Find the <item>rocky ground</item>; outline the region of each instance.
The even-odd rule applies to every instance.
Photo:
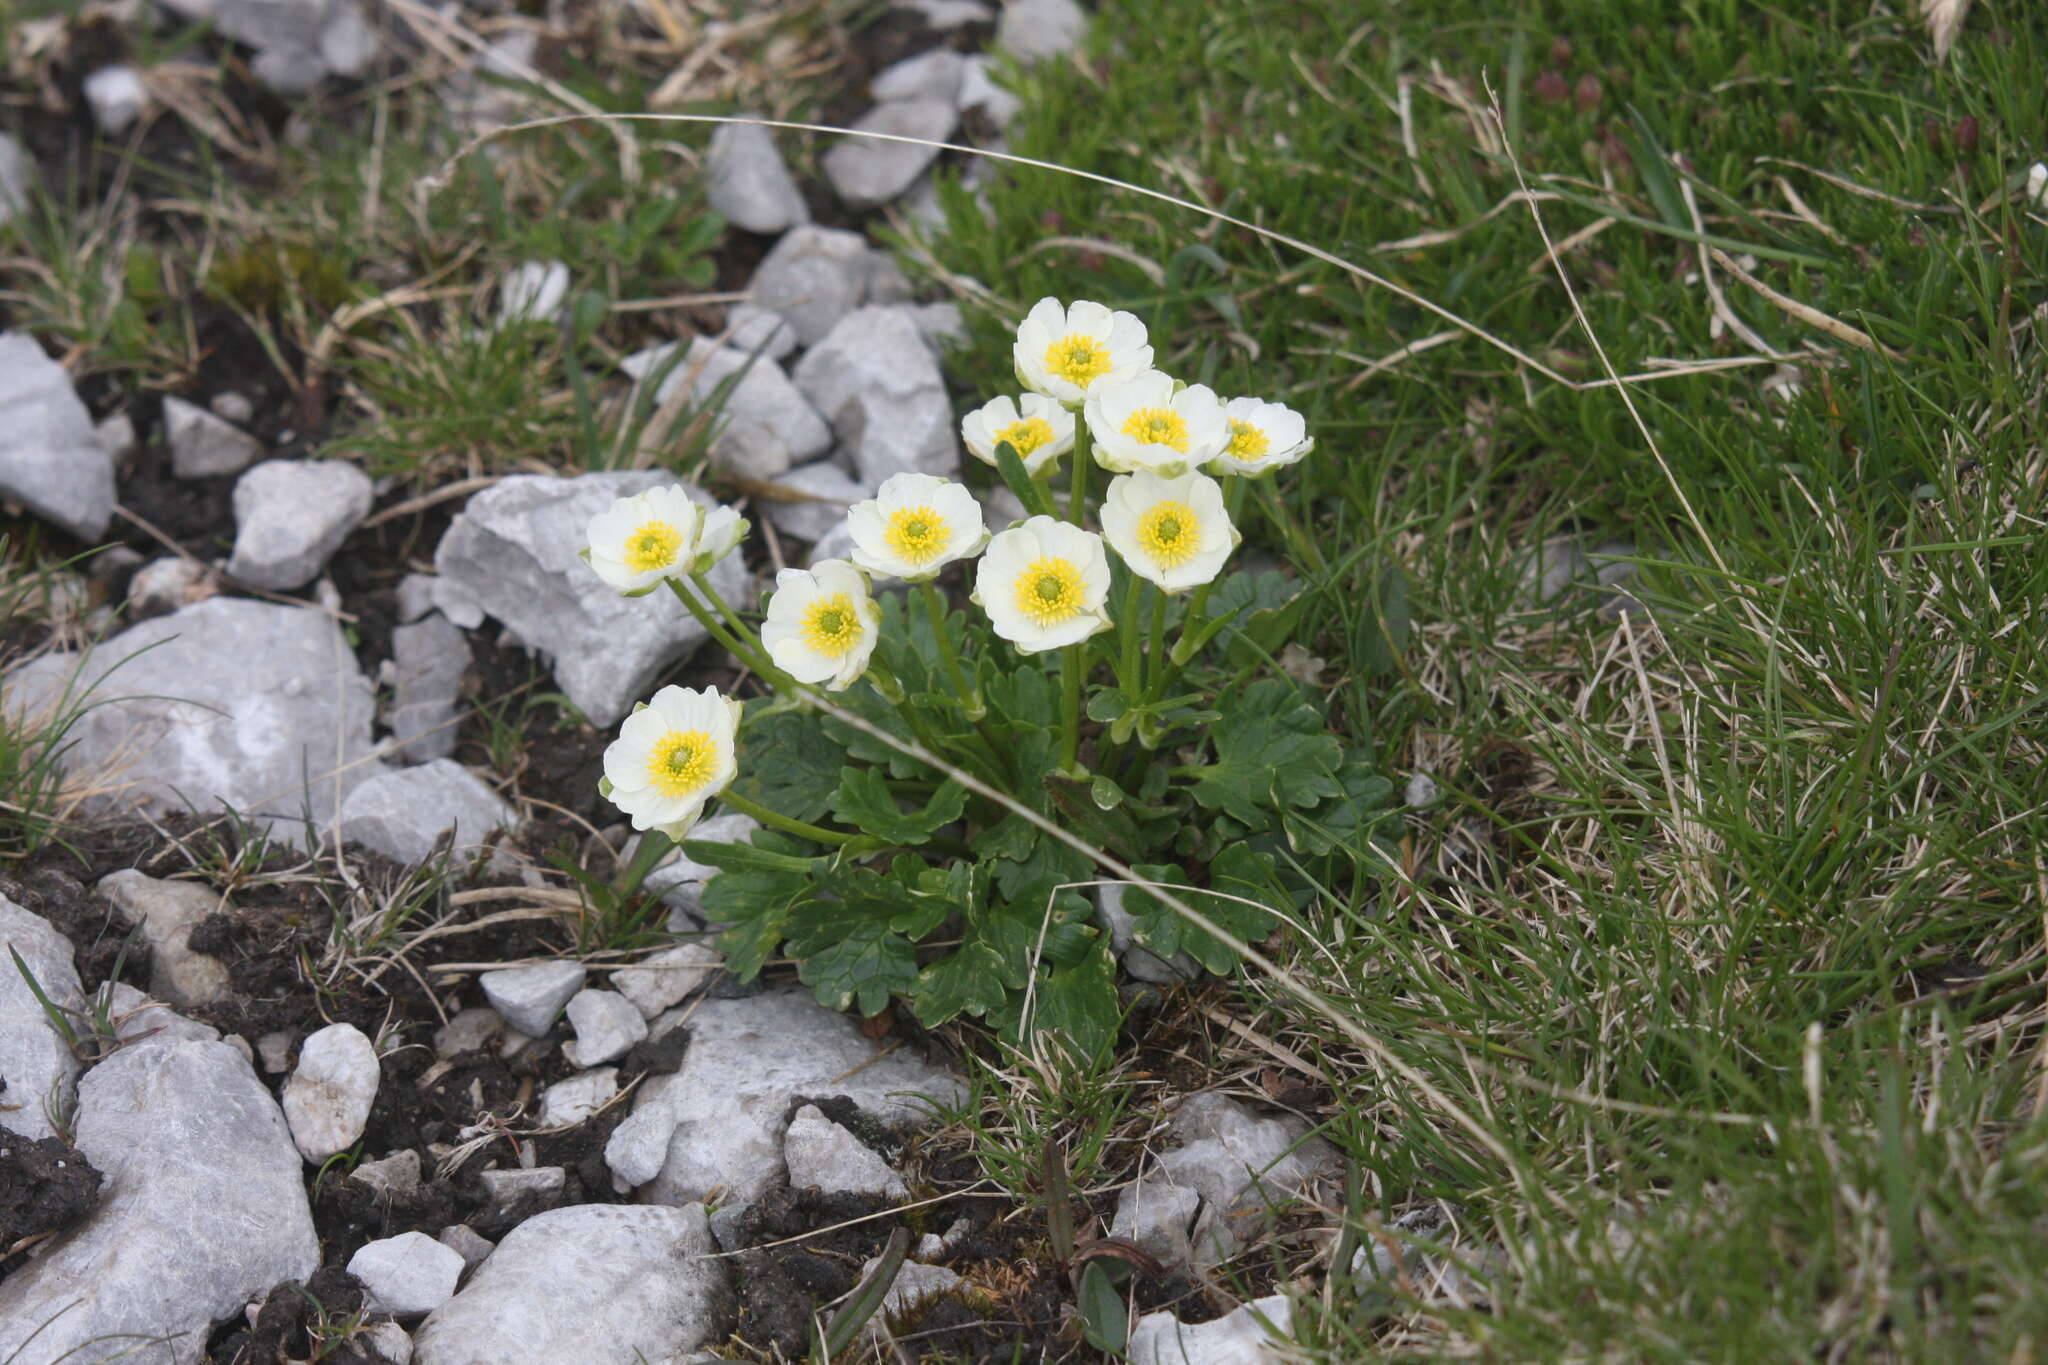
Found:
[[[30,328],[0,335],[0,486],[22,532],[71,563],[39,612],[10,626],[9,716],[65,719],[63,836],[0,865],[0,936],[21,958],[0,968],[0,1361],[475,1363],[794,1359],[903,1229],[911,1257],[857,1349],[905,1359],[1090,1359],[1072,1307],[1079,1270],[1051,1253],[1045,1182],[991,1180],[975,1138],[973,1077],[1003,1064],[982,1038],[829,1014],[783,972],[743,986],[726,974],[696,897],[709,870],[680,859],[656,871],[657,907],[608,918],[564,871],[609,877],[630,849],[595,787],[606,732],[662,678],[730,679],[675,603],[614,597],[575,560],[584,523],[614,497],[672,478],[652,468],[406,480],[314,454],[346,418],[332,388],[285,392],[232,314],[207,312],[206,364],[180,394],[135,393]],[[712,135],[701,166],[710,202],[732,226],[718,266],[735,299],[620,363],[662,405],[725,400],[710,466],[770,529],[765,560],[721,567],[734,598],[774,565],[832,554],[843,507],[901,469],[953,474],[961,461],[943,347],[961,325],[955,301],[916,295],[874,229],[935,214],[929,147],[843,141],[800,184],[764,130],[732,124]],[[1151,1089],[1118,1135],[1120,1180],[1071,1197],[1083,1252],[1131,1266],[1135,1360],[1252,1360],[1289,1276],[1328,1250],[1342,1162],[1310,1129],[1319,1095],[1213,1038],[1180,965],[1143,960],[1129,1067]],[[81,136],[174,144],[191,113],[147,41],[176,19],[211,18],[201,54],[225,64],[229,109],[280,123],[311,93],[401,77],[428,49],[404,12],[349,0],[169,0],[108,6],[30,35],[62,49],[42,90],[19,85],[0,144],[0,216],[23,213]],[[850,46],[839,117],[863,129],[995,145],[1016,106],[990,59],[1058,60],[1087,19],[1069,0],[902,4]],[[519,117],[521,96],[476,74],[532,75],[535,31],[513,28],[436,87],[460,129]],[[578,262],[534,261],[499,282],[496,326],[557,318]],[[1359,1264],[1414,1277],[1428,1264],[1379,1246]],[[751,823],[723,816],[699,837],[743,839]],[[1417,1235],[1442,1241],[1451,1211],[1429,1207]]]

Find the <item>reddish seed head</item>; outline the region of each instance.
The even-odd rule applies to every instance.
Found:
[[[1532,92],[1538,99],[1548,103],[1560,103],[1569,98],[1570,92],[1569,84],[1563,74],[1553,69],[1546,69],[1535,77],[1532,86]]]
[[[1975,116],[1965,115],[1954,124],[1953,139],[1957,152],[1964,155],[1974,154],[1977,150],[1979,138],[1979,124]]]
[[[1579,78],[1574,90],[1574,101],[1580,112],[1591,112],[1601,105],[1604,92],[1600,78],[1596,74],[1588,73]]]

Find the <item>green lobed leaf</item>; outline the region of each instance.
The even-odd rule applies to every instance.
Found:
[[[966,790],[951,778],[942,784],[922,809],[909,812],[901,810],[896,797],[881,774],[872,768],[841,768],[838,786],[831,798],[832,813],[841,822],[870,835],[904,846],[915,846],[928,840],[936,830],[959,819],[965,807]]]
[[[986,941],[970,940],[957,951],[924,966],[909,994],[917,1017],[926,1027],[934,1027],[964,1013],[983,1017],[1002,1009],[1008,996],[998,950]]]
[[[831,792],[847,756],[844,747],[827,735],[819,717],[810,713],[787,711],[748,718],[742,730],[738,774],[733,787],[742,795],[774,811],[803,822],[816,822],[828,809]]]
[[[1065,1048],[1077,1063],[1086,1064],[1102,1059],[1113,1046],[1122,1017],[1115,986],[1115,964],[1106,944],[1099,941],[1074,964],[1055,967],[1038,982],[1029,1027],[1043,1040]]]
[[[1321,714],[1302,700],[1288,681],[1266,678],[1248,687],[1212,732],[1217,760],[1199,773],[1191,792],[1204,807],[1226,812],[1249,827],[1258,828],[1268,823],[1262,813],[1313,805],[1343,791],[1335,776],[1343,755],[1341,743],[1325,730]]]

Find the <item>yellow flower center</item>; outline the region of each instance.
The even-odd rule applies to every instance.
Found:
[[[1122,433],[1144,443],[1162,445],[1181,453],[1186,453],[1189,438],[1185,419],[1169,408],[1139,408],[1126,419],[1121,429]]]
[[[1044,359],[1046,369],[1053,375],[1085,389],[1094,380],[1109,372],[1113,364],[1109,350],[1099,339],[1084,334],[1070,333],[1048,346]]]
[[[681,532],[671,524],[663,521],[648,521],[637,528],[626,538],[624,559],[627,565],[636,574],[671,566],[682,543]]]
[[[1270,448],[1270,441],[1265,432],[1251,423],[1237,419],[1230,419],[1229,423],[1231,434],[1227,454],[1235,458],[1249,460],[1260,458],[1267,454]]]
[[[711,779],[717,762],[718,750],[716,742],[708,733],[700,730],[666,732],[654,745],[648,763],[648,772],[653,785],[666,797],[681,797],[704,785]]]
[[[801,632],[805,643],[816,652],[834,658],[840,658],[857,645],[863,634],[862,624],[850,594],[840,593],[813,602],[805,611]]]
[[[996,444],[1008,442],[1014,448],[1020,459],[1026,458],[1036,449],[1053,441],[1054,435],[1050,422],[1041,417],[1033,417],[1018,421],[994,432]]]
[[[927,505],[899,508],[891,514],[885,529],[884,539],[890,549],[907,561],[921,565],[940,554],[948,544],[949,530],[946,520]]]
[[[1069,560],[1059,557],[1045,557],[1032,562],[1016,580],[1015,601],[1018,611],[1042,629],[1065,622],[1080,612],[1084,595],[1083,582],[1078,568]]]
[[[1184,562],[1198,550],[1201,538],[1199,518],[1189,505],[1176,501],[1163,501],[1153,505],[1140,517],[1137,529],[1137,539],[1147,555],[1162,567],[1174,567]]]

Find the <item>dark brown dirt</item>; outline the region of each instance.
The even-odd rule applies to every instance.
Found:
[[[363,1308],[362,1287],[336,1265],[321,1266],[305,1283],[287,1281],[275,1287],[264,1301],[252,1326],[228,1331],[213,1343],[208,1359],[218,1365],[286,1365],[290,1362],[318,1360],[323,1365],[389,1365],[388,1360],[347,1329]]]
[[[0,1281],[21,1255],[48,1236],[60,1232],[81,1220],[94,1206],[103,1177],[78,1150],[59,1138],[31,1139],[0,1126]],[[40,1097],[0,1096],[0,1104],[40,1103]]]

